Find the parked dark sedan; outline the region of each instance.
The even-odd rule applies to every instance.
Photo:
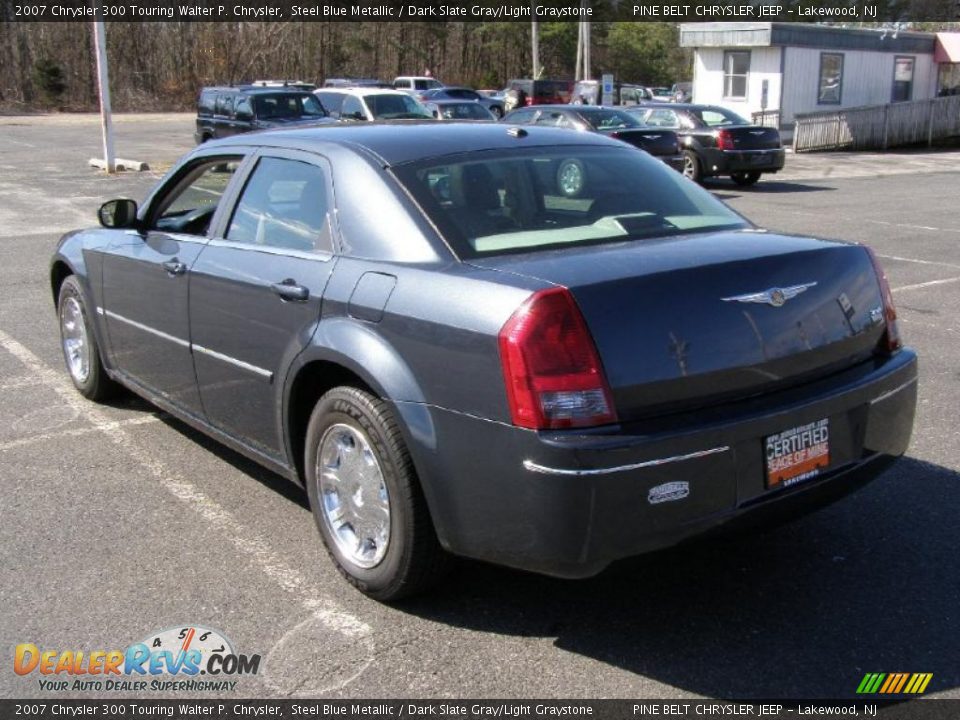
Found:
[[[877,475],[908,447],[916,401],[917,357],[901,344],[889,288],[872,252],[859,245],[763,232],[652,157],[601,135],[546,128],[431,122],[403,127],[375,124],[272,131],[203,144],[180,161],[142,204],[114,199],[99,208],[100,228],[66,234],[54,253],[50,275],[67,369],[79,393],[98,401],[121,385],[261,464],[305,486],[320,533],[335,564],[350,582],[373,597],[390,600],[418,590],[439,577],[449,555],[467,556],[564,577],[592,576],[614,560],[672,544],[742,517],[790,516],[840,497]]]
[[[480,103],[498,119],[504,116],[504,101],[499,98],[485,96],[470,88],[449,86],[418,92],[419,99],[425,103],[436,101],[449,100],[470,101]]]
[[[736,184],[744,186],[755,184],[763,173],[776,173],[784,167],[785,155],[778,129],[754,125],[749,121],[722,107],[714,106],[670,103],[666,104],[649,103],[645,105],[626,109],[646,126],[676,131],[680,138],[684,157],[683,174],[696,181],[713,176],[729,175]]]
[[[424,102],[424,106],[438,120],[482,121],[493,122],[497,119],[484,105],[468,100],[437,100]]]
[[[617,108],[576,104],[566,105],[532,106],[515,110],[504,117],[502,122],[517,125],[533,125],[564,128],[586,132],[595,132],[615,138],[641,149],[660,159],[675,169],[682,171],[684,158],[680,152],[678,136],[673,130],[648,128],[634,116]]]

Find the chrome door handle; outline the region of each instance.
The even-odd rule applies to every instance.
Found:
[[[309,297],[309,290],[292,279],[288,278],[279,283],[272,283],[271,288],[281,299],[286,301],[305,302]]]
[[[171,275],[181,275],[185,273],[187,269],[186,265],[175,258],[175,259],[161,263],[164,270]]]

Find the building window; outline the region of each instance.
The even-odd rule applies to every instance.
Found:
[[[894,75],[891,102],[902,102],[911,100],[915,61],[913,57],[897,56],[894,61]]]
[[[724,99],[734,99],[745,100],[747,96],[747,89],[750,64],[750,51],[724,51]]]
[[[844,55],[839,53],[821,53],[820,62],[818,104],[841,104]]]

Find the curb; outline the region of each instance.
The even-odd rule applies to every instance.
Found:
[[[131,171],[140,172],[145,171],[149,171],[149,167],[147,163],[128,159],[116,158],[114,162],[116,172]],[[103,159],[97,158],[92,158],[88,161],[90,166],[106,171],[107,169],[107,164]]]

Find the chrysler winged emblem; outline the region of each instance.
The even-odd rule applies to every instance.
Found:
[[[781,307],[787,300],[791,299],[804,292],[808,289],[817,285],[816,281],[803,284],[781,288],[774,287],[760,292],[750,293],[741,295],[722,298],[723,301],[728,302],[761,303],[770,305],[774,307]]]

